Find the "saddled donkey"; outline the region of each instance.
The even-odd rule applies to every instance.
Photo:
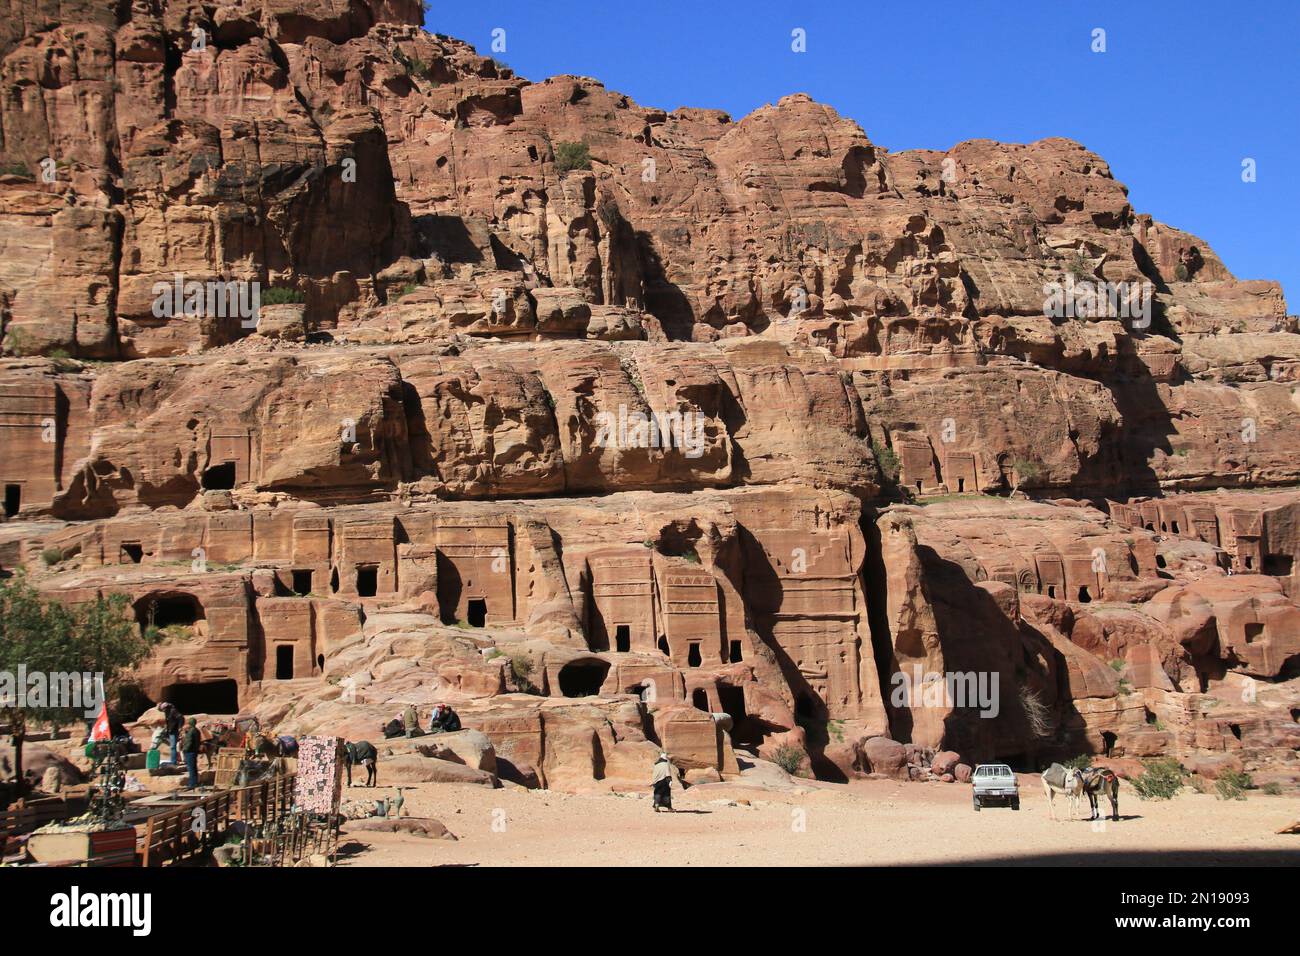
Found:
[[[1054,812],[1054,798],[1057,793],[1065,794],[1069,800],[1070,819],[1075,816],[1080,796],[1083,789],[1082,776],[1079,770],[1065,767],[1058,763],[1054,763],[1041,775],[1045,793],[1049,800],[1049,812],[1053,820],[1057,819]]]
[[[201,727],[200,753],[206,758],[207,769],[212,769],[217,755],[221,749],[236,746],[242,741],[243,733],[237,731],[232,725],[224,723],[215,723]]]
[[[297,739],[291,736],[283,735],[274,737],[258,731],[247,736],[245,745],[246,755],[255,758],[272,759],[296,756],[298,749]]]
[[[1108,797],[1111,807],[1111,819],[1118,822],[1118,798],[1119,780],[1116,774],[1108,768],[1090,768],[1082,772],[1083,790],[1089,800],[1091,812],[1090,820],[1097,820],[1100,816],[1098,805],[1098,794],[1104,794]]]

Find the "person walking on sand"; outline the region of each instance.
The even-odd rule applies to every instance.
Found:
[[[661,808],[673,812],[671,801],[671,784],[673,769],[671,761],[667,753],[661,752],[654,765],[652,780],[653,799],[652,804],[655,812],[659,812]]]

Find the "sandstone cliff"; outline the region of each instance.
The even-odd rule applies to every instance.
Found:
[[[530,82],[457,40],[423,32],[414,0],[66,3],[14,2],[0,30],[0,478],[6,490],[0,569],[22,566],[64,598],[125,589],[143,627],[172,627],[171,639],[137,675],[137,710],[165,698],[211,714],[253,708],[290,729],[366,734],[405,702],[453,701],[525,780],[569,788],[641,778],[661,743],[694,768],[738,772],[737,755],[799,747],[822,776],[907,771],[879,758],[878,738],[1025,764],[1077,753],[1202,755],[1289,784],[1297,779],[1297,595],[1300,337],[1276,283],[1235,279],[1204,241],[1136,211],[1103,159],[1067,139],[889,153],[847,117],[796,93],[738,120],[704,108],[646,108],[584,76]],[[998,674],[999,713],[892,699],[900,676]],[[675,440],[645,430],[674,415]]]

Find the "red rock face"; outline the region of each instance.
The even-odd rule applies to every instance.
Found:
[[[689,771],[738,773],[734,751],[804,750],[806,773],[942,776],[995,757],[1023,767],[1073,754],[1231,756],[1261,779],[1295,782],[1297,621],[1297,333],[1276,283],[1236,280],[1203,241],[1134,211],[1103,159],[1064,139],[889,154],[852,121],[798,94],[737,120],[713,110],[646,108],[586,77],[526,81],[459,41],[423,33],[416,2],[246,3],[18,4],[0,28],[0,423],[4,436],[0,569],[26,565],[44,588],[69,600],[125,589],[141,624],[169,637],[134,679],[145,699],[211,712],[252,709],[289,730],[367,736],[407,703],[453,702],[517,779],[571,789],[643,784],[661,746]],[[410,779],[429,778],[413,752]]]

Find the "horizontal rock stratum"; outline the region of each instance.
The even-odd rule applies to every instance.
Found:
[[[1232,768],[1292,788],[1299,780],[1300,335],[1276,282],[1235,279],[1204,241],[1135,210],[1104,160],[1068,139],[891,153],[834,110],[796,93],[736,121],[715,109],[650,109],[583,76],[528,82],[460,41],[423,32],[415,1],[18,3],[0,27],[0,484],[0,565],[68,601],[124,590],[140,623],[169,636],[133,678],[136,718],[162,699],[199,714],[253,712],[284,731],[370,737],[403,706],[450,702],[488,747],[455,774],[409,747],[392,764],[410,780],[506,780],[573,790],[644,784],[661,746],[704,779],[794,747],[819,777],[921,773],[932,751],[1028,766],[1073,755],[1175,756],[1207,776]],[[957,673],[998,689],[982,706],[923,693]]]

